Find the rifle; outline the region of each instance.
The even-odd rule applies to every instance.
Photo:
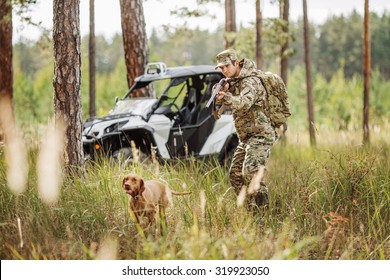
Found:
[[[208,101],[207,105],[206,103],[206,108],[209,108],[211,104],[214,100],[215,99],[217,94],[222,86],[224,85],[227,80],[227,78],[222,78],[217,85],[213,91],[209,100]]]

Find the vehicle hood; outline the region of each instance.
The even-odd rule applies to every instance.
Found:
[[[139,116],[146,118],[147,116],[152,110],[153,105],[157,102],[157,99],[143,98],[139,99],[132,98],[134,99],[126,99],[118,101],[115,106],[109,113],[108,115],[111,116],[117,115],[128,114]]]
[[[117,132],[122,126],[131,121],[131,123],[136,123],[140,122],[144,123],[148,116],[148,115],[152,110],[154,105],[157,101],[157,99],[143,98],[141,99],[127,99],[118,101],[113,109],[104,117],[100,118],[96,118],[90,121],[88,121],[84,124],[83,133],[84,137],[100,138],[104,135],[108,133]]]

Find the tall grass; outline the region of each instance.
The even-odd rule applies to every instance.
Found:
[[[367,147],[348,145],[318,145],[315,149],[294,141],[295,137],[289,136],[289,143],[285,145],[278,144],[274,147],[265,177],[270,189],[270,206],[255,214],[237,205],[236,193],[228,186],[228,171],[213,160],[199,161],[192,159],[159,165],[149,161],[137,162],[114,161],[101,158],[87,164],[85,177],[76,176],[64,179],[58,201],[54,204],[44,204],[38,193],[38,181],[36,169],[39,145],[31,146],[28,156],[29,166],[28,186],[24,193],[17,195],[10,191],[6,180],[7,170],[3,148],[0,148],[0,259],[93,259],[106,258],[129,259],[390,259],[390,178],[389,147],[386,141]],[[120,187],[123,176],[130,172],[136,172],[146,179],[160,179],[176,191],[191,190],[192,194],[188,196],[173,197],[174,206],[167,211],[168,235],[161,236],[152,229],[145,233],[135,226],[128,211],[128,198]]]

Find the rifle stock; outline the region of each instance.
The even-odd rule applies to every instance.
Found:
[[[211,96],[206,105],[206,106],[208,109],[214,100],[221,87],[224,85],[227,80],[226,78],[222,78],[217,85],[213,91]]]

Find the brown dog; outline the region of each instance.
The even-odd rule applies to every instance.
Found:
[[[160,218],[165,218],[165,209],[171,205],[172,205],[172,195],[186,195],[192,192],[179,192],[171,191],[168,186],[167,186],[161,182],[154,180],[150,180],[144,181],[138,174],[129,174],[124,177],[122,184],[125,192],[130,195],[131,199],[130,204],[130,209],[134,214],[137,223],[140,224],[140,218],[145,217],[149,220],[147,224],[149,227],[153,222],[155,216],[157,212],[155,208],[159,209]]]

